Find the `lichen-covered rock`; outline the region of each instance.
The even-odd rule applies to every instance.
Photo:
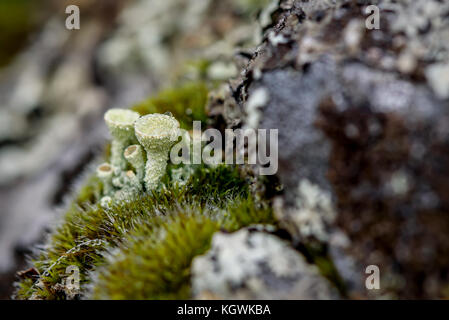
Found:
[[[223,233],[215,234],[212,241],[212,247],[208,253],[194,259],[192,266],[192,288],[196,298],[208,298],[212,296],[224,299],[328,299],[338,297],[336,289],[325,279],[321,277],[316,267],[307,263],[306,259],[296,251],[286,242],[271,234],[255,229],[247,228],[231,234]]]
[[[237,106],[233,112],[244,121],[229,120],[227,124],[279,130],[279,177],[283,185],[283,196],[275,201],[275,209],[282,225],[292,234],[295,243],[308,245],[311,240],[321,242],[334,254],[332,233],[339,228],[350,241],[334,263],[341,269],[347,259],[353,261],[357,274],[350,275],[358,284],[349,288],[351,293],[359,297],[380,296],[407,298],[426,298],[447,297],[447,283],[449,279],[449,172],[447,168],[449,157],[449,108],[447,75],[449,32],[448,14],[449,4],[441,1],[375,1],[380,10],[380,30],[365,28],[367,1],[287,1],[281,1],[270,28],[266,30],[264,41],[253,56],[239,79],[232,82],[232,99]],[[378,265],[381,272],[381,290],[368,292],[364,286],[364,269],[371,264]]]

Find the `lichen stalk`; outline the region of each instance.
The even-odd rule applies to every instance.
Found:
[[[110,109],[105,114],[104,118],[113,139],[111,145],[111,165],[117,170],[122,170],[126,168],[126,161],[123,154],[125,148],[129,145],[135,142],[134,127],[134,123],[139,117],[139,113],[126,109]]]
[[[103,184],[103,194],[105,195],[109,195],[113,190],[112,182],[113,174],[113,170],[110,164],[108,163],[104,163],[100,165],[99,165],[96,172],[97,172],[97,176],[102,180]]]
[[[144,152],[141,146],[139,145],[131,145],[125,149],[124,154],[125,159],[132,165],[136,172],[137,179],[141,182],[143,182],[144,177],[145,173],[145,161]]]
[[[145,148],[147,155],[147,160],[145,168],[145,175],[144,180],[147,191],[155,189],[159,184],[161,179],[164,175],[166,170],[169,152],[174,143],[177,141],[180,132],[179,127],[179,122],[172,116],[164,114],[151,114],[142,117],[137,120],[135,124],[135,134],[140,144]]]

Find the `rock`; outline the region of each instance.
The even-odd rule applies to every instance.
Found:
[[[381,28],[377,30],[364,29],[365,1],[322,1],[310,2],[282,0],[271,28],[267,29],[265,40],[258,48],[239,79],[231,84],[237,117],[243,119],[242,126],[256,126],[261,129],[279,129],[279,177],[283,185],[283,195],[275,201],[275,210],[282,226],[291,233],[295,245],[307,245],[318,242],[328,248],[331,254],[336,252],[331,234],[342,231],[349,242],[334,255],[336,267],[352,264],[354,272],[349,280],[347,270],[339,270],[348,282],[354,282],[350,297],[447,298],[449,258],[449,172],[447,165],[449,158],[449,102],[447,94],[447,80],[444,71],[448,63],[449,24],[445,16],[449,9],[449,4],[438,1],[379,1]],[[365,267],[373,264],[379,266],[381,274],[381,290],[368,292],[364,287]],[[254,109],[253,100],[258,101],[261,92],[268,98]],[[240,122],[229,119],[230,127]]]
[[[205,255],[195,258],[192,265],[192,288],[196,298],[203,298],[212,296],[224,299],[328,299],[338,297],[337,291],[330,284],[327,280],[321,277],[316,267],[307,263],[304,257],[296,251],[286,242],[273,235],[253,229],[243,229],[232,234],[218,233],[214,235],[211,248]]]

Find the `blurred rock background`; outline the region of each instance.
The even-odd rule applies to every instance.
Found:
[[[113,107],[128,107],[161,89],[184,77],[199,77],[194,65],[214,61],[208,78],[219,80],[236,75],[237,70],[231,62],[238,54],[235,47],[249,48],[259,41],[254,16],[269,1],[234,0],[226,2],[215,0],[141,0],[137,1],[119,0],[76,0],[64,1],[0,0],[0,298],[9,298],[14,274],[30,247],[42,238],[43,230],[54,221],[65,201],[89,164],[101,150],[107,135],[102,119],[105,109]],[[81,13],[81,29],[69,31],[65,27],[65,7],[72,4],[79,5]]]
[[[32,244],[38,242],[44,229],[53,222],[70,191],[100,151],[106,136],[101,114],[109,107],[127,107],[160,89],[186,79],[226,80],[238,76],[212,94],[208,107],[209,115],[222,121],[220,128],[247,128],[279,129],[279,179],[282,185],[272,204],[286,239],[311,262],[324,265],[316,258],[326,256],[325,266],[338,271],[333,280],[334,284],[344,283],[346,298],[447,298],[449,287],[448,151],[449,129],[449,3],[436,0],[373,0],[381,9],[381,30],[366,30],[364,9],[372,1],[358,0],[292,0],[272,1],[238,0],[42,1],[1,1],[1,27],[0,114],[0,297],[8,297],[14,269]],[[231,235],[216,234],[211,252],[194,262],[194,286],[196,297],[282,297],[287,286],[293,297],[304,297],[304,287],[313,299],[327,292],[325,283],[310,284],[301,280],[303,275],[315,280],[315,270],[303,267],[305,262],[290,250],[278,251],[284,245],[272,236],[251,229]],[[65,6],[77,3],[81,9],[81,31],[65,30]],[[365,268],[372,264],[380,267],[382,274],[381,290],[367,291],[365,287]],[[252,255],[269,267],[268,271],[253,261],[229,265],[229,255],[238,260]],[[294,269],[286,270],[269,263],[275,259]],[[237,282],[244,290],[222,290]],[[201,73],[201,64],[209,64],[206,75]],[[251,251],[242,243],[255,244]],[[217,264],[224,273],[216,276]],[[259,275],[255,281],[250,277],[252,272]],[[283,273],[291,278],[284,282]]]

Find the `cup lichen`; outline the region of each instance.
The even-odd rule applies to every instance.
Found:
[[[144,177],[145,171],[145,161],[144,152],[141,146],[139,145],[130,145],[125,149],[124,154],[125,159],[131,164],[136,171],[136,175],[138,179],[142,182]]]
[[[103,192],[106,196],[107,195],[111,193],[113,189],[112,182],[113,174],[113,170],[110,164],[108,163],[103,163],[97,167],[97,175],[101,180],[103,183]]]
[[[110,196],[115,200],[121,201],[143,190],[145,185],[147,191],[154,190],[158,185],[166,170],[169,151],[178,138],[180,125],[178,121],[170,114],[151,114],[141,117],[134,111],[123,109],[112,109],[105,113],[105,121],[113,138],[111,152],[111,164],[102,164],[97,174],[104,182],[105,186],[103,196]],[[128,162],[135,171],[129,170]]]
[[[169,152],[171,148],[178,138],[180,130],[179,131],[180,123],[173,117],[166,114],[149,114],[138,119],[135,123],[135,134],[139,142],[145,149],[147,153],[147,160],[145,170],[145,175],[144,180],[147,191],[155,189],[158,185],[166,170]]]
[[[126,161],[123,154],[125,148],[130,144],[135,143],[134,127],[134,123],[140,116],[137,112],[125,109],[121,109],[115,108],[116,109],[111,109],[106,112],[104,118],[113,139],[111,145],[111,163],[115,170],[122,170],[126,168]]]

